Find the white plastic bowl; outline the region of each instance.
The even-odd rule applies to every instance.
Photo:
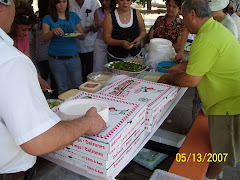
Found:
[[[98,114],[102,117],[105,122],[107,122],[109,118],[108,119],[109,111],[109,107],[107,103],[106,102],[94,99],[75,99],[77,100],[73,100],[62,103],[59,108],[59,115],[60,119],[65,121],[70,120],[72,120],[83,117],[86,113],[91,107],[95,107],[97,110]]]
[[[150,40],[150,46],[152,44],[157,45],[161,45],[172,46],[172,42],[170,40],[162,38],[154,38]]]

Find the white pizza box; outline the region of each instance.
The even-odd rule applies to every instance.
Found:
[[[58,156],[55,158],[58,158],[73,164],[77,162],[82,161],[86,164],[91,165],[91,166],[103,169],[107,169],[121,156],[130,145],[134,143],[134,142],[144,130],[144,124],[142,124],[140,128],[121,146],[120,150],[116,152],[112,155],[112,159],[106,160],[100,159],[90,155],[82,152],[75,149],[65,148],[62,150],[55,152],[54,153],[55,156]],[[63,155],[65,158],[64,160],[62,157]]]
[[[145,130],[150,133],[153,131],[155,126],[156,126],[158,118],[157,118],[161,112],[154,117],[153,118],[152,124],[150,125],[145,124]]]
[[[149,117],[148,116],[145,120],[146,127],[153,126],[153,124],[156,124],[156,118],[158,115],[158,118],[161,118],[167,110],[168,108],[166,110],[167,103],[169,108],[170,106],[173,102],[174,100],[177,96],[178,95],[181,88],[179,87],[177,91],[174,91],[170,94],[169,95],[167,98],[166,104],[160,109],[156,107],[155,109],[156,113],[155,114],[154,112],[155,116]]]
[[[158,128],[159,123],[163,123],[164,120],[161,119],[166,112],[172,104],[175,101],[173,100],[177,97],[174,98],[171,100],[165,105],[163,107],[159,112],[159,113],[154,116],[156,117],[153,117],[153,121],[152,121],[153,123],[151,125],[145,124],[145,129],[149,132],[151,132],[155,130],[156,128],[157,126]]]
[[[144,117],[143,117],[135,124],[130,129],[126,129],[128,133],[122,132],[124,133],[120,133],[125,135],[121,136],[118,136],[122,138],[120,139],[117,138],[118,142],[119,142],[117,146],[113,146],[113,147],[109,152],[105,152],[98,148],[95,148],[95,146],[85,146],[84,142],[86,142],[90,144],[98,144],[100,143],[93,142],[89,143],[89,140],[79,139],[72,144],[73,145],[68,146],[68,150],[69,149],[81,152],[81,153],[85,153],[87,154],[103,160],[109,160],[114,161],[115,158],[114,155],[117,152],[121,153],[119,152],[123,151],[121,149],[122,146],[127,140],[135,131],[139,129],[140,126],[145,126],[144,123]],[[98,147],[100,147],[99,145]]]
[[[185,140],[186,136],[184,135],[172,132],[159,128],[154,134],[151,138],[151,140],[157,142],[165,144],[176,147],[180,148]]]
[[[86,169],[88,173],[93,174],[97,176],[104,177],[108,178],[109,177],[115,172],[113,171],[118,171],[120,172],[127,164],[128,160],[133,158],[132,154],[133,155],[137,149],[145,139],[147,137],[148,133],[147,134],[144,130],[141,134],[134,142],[123,154],[109,169],[101,171],[103,169],[93,167],[88,165],[86,165]]]
[[[135,102],[144,104],[147,106],[146,119],[146,123],[151,124],[152,124],[153,117],[154,117],[165,104],[176,96],[179,89],[179,87],[169,85],[165,84],[152,82],[134,78],[128,77],[125,78],[120,80],[119,80],[115,83],[111,85],[105,87],[96,93],[99,94],[106,95],[110,97],[115,96]]]
[[[114,179],[113,174],[117,174],[128,164],[129,160],[133,158],[133,155],[145,139],[149,134],[149,133],[144,130],[128,149],[126,149],[124,153],[119,157],[109,169],[103,169],[96,167],[92,166],[92,165],[80,160],[80,161],[76,162],[72,160],[65,161],[70,158],[66,155],[59,155],[59,153],[55,153],[55,155],[51,153],[50,155],[48,154],[41,156],[44,158],[54,163],[64,167],[72,171],[87,177],[98,180],[107,179]],[[61,158],[57,157],[61,156]]]
[[[93,157],[96,163],[93,163],[94,166],[99,166],[100,168],[107,169],[113,164],[130,145],[139,135],[144,129],[144,123],[142,122],[141,126],[138,128],[137,129],[128,139],[110,154],[106,152],[101,152],[93,149],[89,147],[81,147],[81,145],[78,145],[82,148],[77,148],[73,146],[69,146],[64,149],[59,151],[61,153],[66,154],[76,159],[80,159],[79,155],[82,155],[82,160],[83,160],[85,156],[86,158],[85,162],[90,162],[86,160],[91,160]]]
[[[109,120],[106,124],[106,128],[100,133],[96,135],[92,136],[83,136],[79,138],[74,142],[72,146],[79,149],[88,149],[85,151],[92,151],[91,154],[95,154],[98,157],[105,158],[102,152],[106,152],[108,153],[118,147],[123,143],[133,134],[136,129],[136,126],[140,127],[140,122],[144,122],[146,111],[146,105],[134,102],[133,102],[116,97],[111,97],[103,95],[98,94],[94,94],[86,92],[80,92],[66,101],[82,98],[86,98],[95,99],[101,100],[105,102],[109,105]],[[60,112],[59,111],[59,106],[52,110],[56,113]]]

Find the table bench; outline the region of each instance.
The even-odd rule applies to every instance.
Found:
[[[175,174],[188,178],[195,180],[203,180],[207,171],[209,164],[206,157],[204,160],[204,155],[211,152],[211,148],[209,136],[208,121],[208,117],[203,114],[202,111],[200,111],[190,130],[187,135],[187,136],[176,157],[178,157],[178,163],[175,157],[175,159],[171,166],[169,170],[169,172]],[[202,162],[198,162],[197,159],[197,153],[201,153],[202,158]],[[186,158],[186,160],[182,159],[185,152]],[[182,157],[181,159],[179,158]]]

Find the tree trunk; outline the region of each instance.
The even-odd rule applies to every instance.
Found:
[[[151,11],[151,0],[147,0],[147,10],[150,11]]]

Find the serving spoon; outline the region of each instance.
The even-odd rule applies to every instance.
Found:
[[[43,90],[49,92],[47,93],[52,93],[54,90],[49,89],[45,89]]]

